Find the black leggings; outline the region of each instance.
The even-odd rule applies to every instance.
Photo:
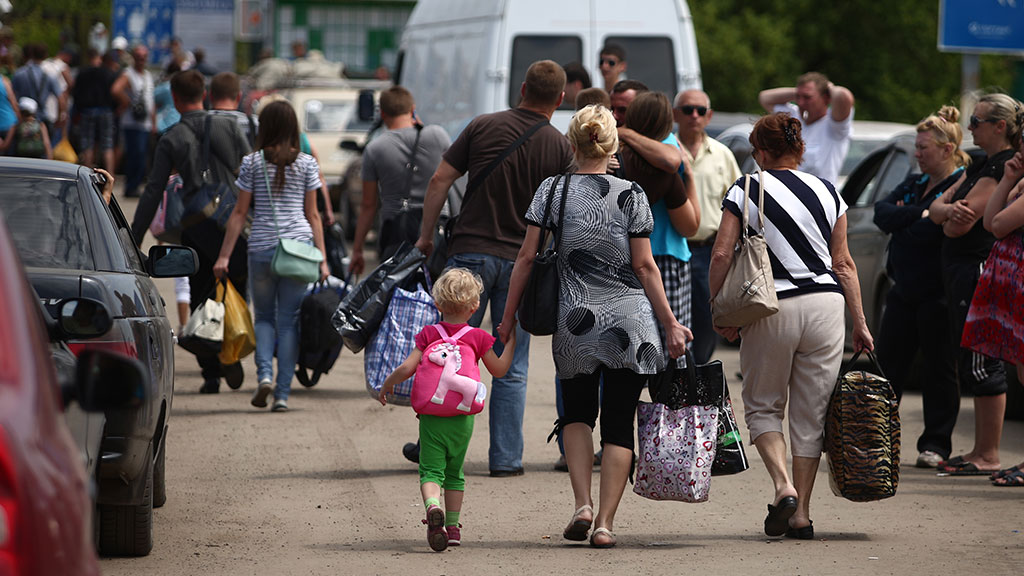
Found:
[[[562,426],[573,423],[583,423],[594,429],[600,406],[601,428],[601,446],[607,443],[623,447],[632,451],[634,447],[634,424],[637,406],[642,390],[648,379],[648,375],[638,374],[628,369],[609,369],[603,367],[594,373],[561,380],[564,415],[560,420]],[[602,377],[604,382],[602,391],[601,381]]]

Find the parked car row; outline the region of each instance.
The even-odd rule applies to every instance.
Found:
[[[166,445],[174,382],[174,339],[162,299],[151,278],[192,275],[199,263],[193,249],[179,246],[154,246],[147,257],[141,254],[115,198],[105,204],[100,194],[102,183],[91,169],[61,162],[0,157],[0,205],[5,231],[1,245],[16,250],[37,302],[27,310],[39,313],[47,323],[65,327],[47,354],[65,376],[78,373],[95,358],[116,355],[139,367],[144,385],[130,404],[80,401],[84,398],[102,399],[118,390],[119,376],[108,367],[106,377],[91,376],[92,388],[78,403],[87,414],[73,408],[66,417],[79,446],[80,474],[96,487],[90,491],[96,516],[95,525],[90,520],[85,542],[95,541],[101,555],[146,555],[153,546],[153,507],[162,505],[166,499],[165,469]],[[39,378],[32,385],[41,389],[53,385],[53,378]],[[106,324],[86,321],[98,314],[107,316]],[[76,573],[66,569],[39,573]],[[0,334],[25,334],[0,329]],[[0,423],[8,424],[7,416],[0,416]],[[63,548],[49,547],[47,554]]]

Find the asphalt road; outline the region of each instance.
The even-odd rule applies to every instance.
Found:
[[[533,339],[525,423],[525,476],[498,480],[487,477],[487,414],[479,415],[466,463],[467,489],[463,515],[463,546],[434,554],[427,545],[415,466],[401,457],[401,445],[416,437],[416,420],[410,408],[378,405],[364,390],[362,357],[345,351],[332,371],[313,389],[294,388],[288,413],[272,413],[249,406],[256,379],[251,357],[246,360],[246,382],[239,392],[225,388],[216,396],[198,396],[201,379],[193,357],[177,348],[175,394],[167,452],[168,503],[155,512],[155,548],[149,557],[101,561],[106,575],[254,574],[534,574],[567,573],[834,574],[1017,573],[1024,564],[1023,489],[995,488],[984,478],[943,478],[913,467],[916,439],[922,428],[920,395],[907,394],[902,411],[904,464],[897,496],[881,502],[858,504],[831,495],[825,463],[821,467],[811,509],[817,541],[791,541],[764,537],[761,526],[772,492],[770,481],[754,448],[747,449],[753,467],[740,475],[714,478],[709,502],[699,505],[648,501],[626,491],[616,520],[617,548],[599,551],[563,540],[560,535],[574,508],[567,474],[552,471],[558,448],[544,442],[555,416],[549,338]],[[1024,460],[1024,422],[1007,422],[1003,438],[1003,463],[1007,466]],[[956,454],[971,449],[974,414],[970,398],[964,400],[953,444]],[[739,414],[738,350],[720,349]],[[173,302],[172,281],[158,281],[167,302]],[[130,215],[135,202],[125,200],[123,207]]]

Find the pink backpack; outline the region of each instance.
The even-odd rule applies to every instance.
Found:
[[[411,396],[412,406],[417,413],[445,417],[478,413],[482,411],[487,389],[480,380],[480,372],[475,351],[467,344],[460,344],[458,340],[473,328],[467,325],[450,337],[440,323],[434,326],[441,337],[426,347],[416,371]]]

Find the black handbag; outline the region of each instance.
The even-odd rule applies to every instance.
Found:
[[[202,183],[198,190],[185,194],[182,200],[184,213],[181,219],[181,227],[190,227],[206,219],[214,220],[220,230],[225,230],[229,218],[237,202],[237,191],[232,183],[219,181],[214,178],[210,170],[211,146],[210,139],[213,115],[207,114],[204,121],[204,131],[201,140],[191,125],[185,124],[201,142],[200,156],[201,160],[200,170]],[[248,238],[251,227],[251,211],[240,235],[244,238]],[[231,165],[225,162],[226,167]]]
[[[558,221],[554,231],[551,246],[545,249],[545,245],[552,203],[561,174],[555,177],[550,188],[542,222],[537,254],[535,258],[521,298],[518,313],[519,321],[525,331],[534,335],[551,335],[557,330],[560,282],[557,265],[558,253],[570,177],[567,173],[563,188]]]
[[[714,405],[718,407],[718,432],[715,455],[711,471],[713,475],[727,475],[739,473],[749,468],[743,445],[742,437],[736,424],[722,362],[717,360],[697,366],[690,350],[686,350],[686,368],[677,368],[672,360],[667,369],[651,377],[649,381],[649,390],[652,400],[674,409],[690,405]]]

